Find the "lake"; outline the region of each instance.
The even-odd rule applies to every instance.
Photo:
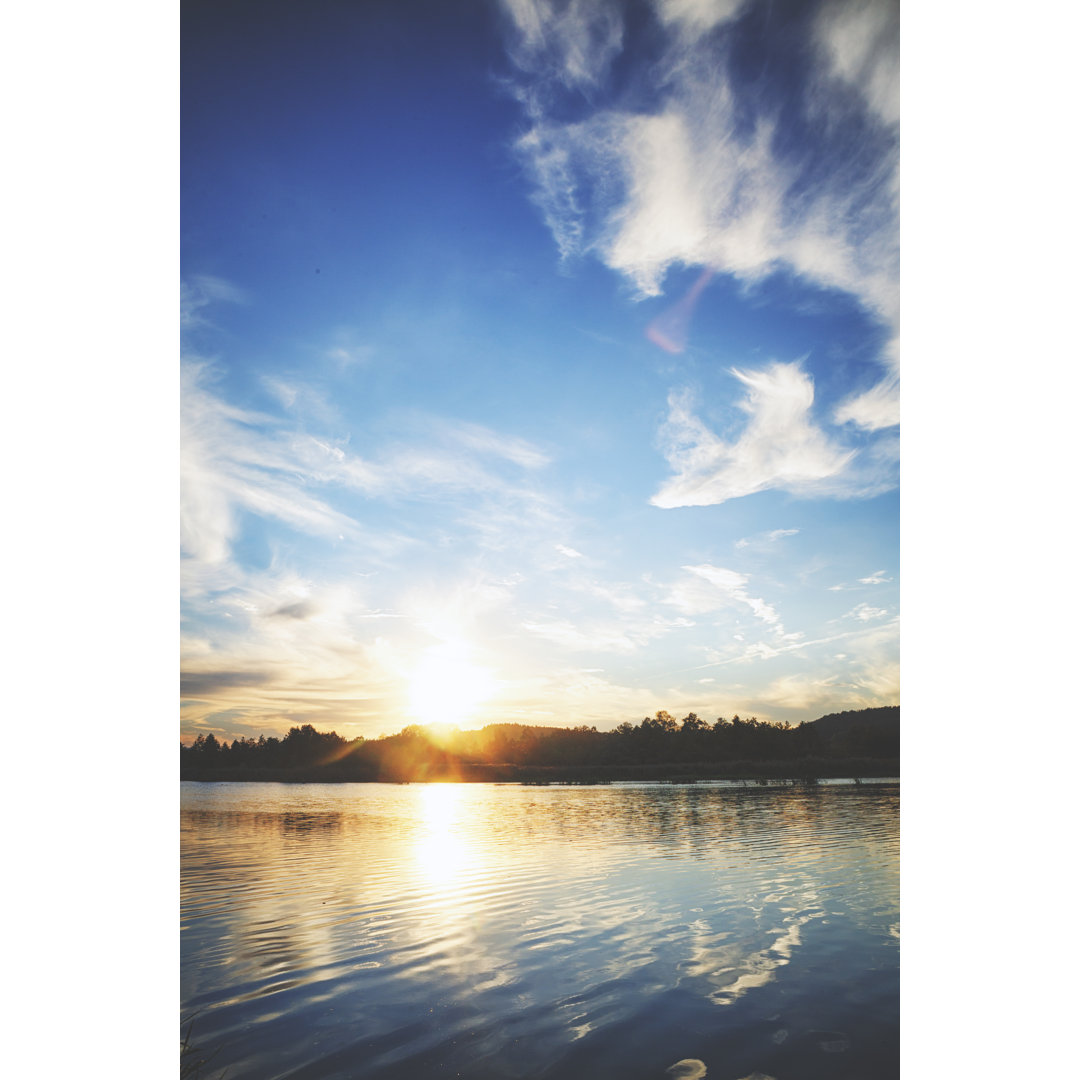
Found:
[[[191,1044],[212,1059],[195,1074],[202,1080],[329,1080],[333,1078],[651,1078],[880,1080],[899,1075],[899,785],[893,781],[805,785],[718,783],[575,786],[183,783],[181,787],[181,1016]]]

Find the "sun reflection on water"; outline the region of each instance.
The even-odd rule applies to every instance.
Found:
[[[212,1034],[261,1067],[268,1051],[240,1040],[253,1024],[278,1033],[272,1051],[294,1070],[327,1076],[346,1048],[357,1049],[356,1024],[420,1060],[438,1040],[461,1075],[477,1075],[476,1061],[497,1061],[509,1075],[525,1060],[563,1061],[562,1076],[589,1076],[585,1062],[621,1054],[629,1024],[678,1054],[698,1051],[671,1038],[673,1030],[735,1031],[749,1013],[769,1019],[768,1029],[753,1021],[753,1052],[796,1060],[805,1042],[815,1054],[854,1053],[869,995],[896,992],[896,793],[675,788],[540,788],[444,783],[406,785],[329,786],[205,785],[187,791],[183,839],[184,1001],[191,1010],[212,1001]],[[657,1078],[702,1076],[703,1063],[685,1057]],[[378,1059],[361,1065],[371,1078],[406,1075]],[[633,1049],[627,1049],[621,1074],[639,1075]],[[321,1011],[317,1041],[309,1038],[314,1007]],[[730,1076],[746,1077],[750,1069],[732,1066]],[[408,1075],[434,1075],[420,1065]]]
[[[475,868],[478,861],[476,850],[463,836],[462,805],[462,786],[454,783],[426,784],[421,792],[420,809],[420,831],[415,842],[414,857],[423,879],[437,893],[450,891],[461,882],[463,875]]]

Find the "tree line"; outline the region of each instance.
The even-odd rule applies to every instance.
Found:
[[[181,749],[181,778],[272,779],[297,777],[354,780],[495,779],[537,779],[553,773],[642,777],[655,772],[703,772],[718,775],[780,774],[799,775],[815,768],[823,775],[833,766],[859,759],[899,766],[899,706],[839,714],[843,723],[830,722],[833,717],[792,727],[786,722],[721,717],[710,723],[692,712],[679,720],[663,709],[635,724],[628,721],[607,732],[588,726],[558,728],[516,724],[494,724],[475,731],[443,731],[437,726],[409,725],[394,735],[348,740],[334,732],[319,732],[310,724],[291,728],[283,738],[263,736],[222,741],[207,733]]]

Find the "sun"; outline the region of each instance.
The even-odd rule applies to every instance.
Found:
[[[451,728],[472,720],[478,707],[491,696],[496,685],[489,671],[474,664],[470,659],[470,649],[463,641],[445,641],[429,648],[423,653],[410,678],[409,695],[410,709],[419,722]]]

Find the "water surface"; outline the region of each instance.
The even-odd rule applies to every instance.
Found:
[[[187,784],[181,786],[181,1016],[195,1017],[192,1042],[216,1054],[201,1076],[234,1080],[361,1078],[663,1078],[679,1075],[738,1080],[756,1073],[782,1080],[898,1076],[898,785],[761,786],[733,784],[573,786],[312,784]]]

